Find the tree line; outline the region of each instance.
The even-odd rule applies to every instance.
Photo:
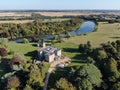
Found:
[[[42,22],[42,20],[41,19],[37,19],[31,23],[18,24],[8,23],[4,24],[6,23],[2,24],[1,22],[0,27],[0,37],[2,37],[12,39],[23,37],[35,36],[39,36],[49,34],[58,34],[65,33],[67,31],[73,30],[79,28],[80,24],[84,21],[78,18],[72,18],[72,19],[65,21],[57,22],[59,21],[55,22]]]

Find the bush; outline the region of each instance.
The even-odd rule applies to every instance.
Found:
[[[15,53],[13,57],[9,62],[9,65],[12,66],[16,64],[24,64],[25,62],[24,55],[18,54],[20,53]]]
[[[20,83],[19,78],[15,76],[11,76],[13,77],[8,78],[7,83],[7,88],[10,89],[17,89],[15,88],[19,87]]]
[[[3,57],[8,55],[6,54],[8,54],[6,49],[4,48],[0,48],[0,56]]]
[[[27,38],[23,38],[23,43],[29,43],[29,40]]]

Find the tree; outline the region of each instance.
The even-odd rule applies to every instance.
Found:
[[[84,45],[82,44],[79,45],[79,50],[81,53],[84,52]]]
[[[91,45],[90,41],[87,41],[87,45],[90,49],[91,47]]]
[[[118,83],[114,84],[110,90],[120,90],[120,82],[116,82]]]
[[[117,68],[117,62],[112,58],[110,58],[106,64],[105,66],[105,70],[106,74],[104,75],[110,80],[108,81],[115,82],[116,82],[120,75],[120,74]]]
[[[79,45],[79,49],[80,53],[87,53],[88,54],[92,51],[90,42],[88,40],[87,44],[81,44]]]
[[[20,82],[18,77],[17,76],[13,76],[7,79],[7,88],[10,89],[15,89],[19,87],[20,86]]]
[[[106,59],[108,57],[106,52],[103,50],[98,50],[97,53],[97,59],[100,60]]]
[[[25,61],[24,55],[17,53],[15,53],[13,57],[9,62],[10,63],[8,63],[11,69],[16,71],[17,69],[17,71],[23,69],[24,66],[26,62]]]
[[[19,53],[15,53],[12,59],[10,60],[9,65],[20,64],[25,63],[25,60],[24,55],[23,55]]]
[[[87,64],[89,65],[84,65],[79,69],[80,70],[76,72],[78,73],[77,77],[78,79],[78,77],[82,79],[80,80],[85,79],[86,81],[86,78],[89,82],[85,81],[85,82],[89,83],[90,82],[92,86],[94,87],[95,86],[99,87],[101,85],[102,81],[101,77],[102,79],[102,75],[100,71],[96,66],[92,64]],[[78,81],[79,82],[80,82],[79,78]],[[84,83],[84,81],[82,82]]]
[[[84,79],[80,80],[80,82],[78,88],[79,86],[79,90],[93,90],[93,87],[91,83],[88,79]]]
[[[23,43],[29,43],[29,40],[27,38],[23,38]]]
[[[32,65],[28,78],[29,76],[29,80],[27,81],[29,86],[30,85],[33,87],[35,87],[42,88],[44,85],[43,81],[44,82],[41,75],[39,68],[35,65],[33,67]]]
[[[24,89],[22,90],[33,90],[30,85],[26,85]]]
[[[68,40],[71,36],[70,33],[67,31],[65,31],[66,37]]]
[[[30,84],[32,88],[38,90],[35,88],[39,88],[37,89],[40,90],[40,87],[41,89],[44,85],[44,80],[49,67],[48,63],[44,62],[41,63],[37,65],[33,65],[31,66],[29,76],[28,74],[29,80],[27,81],[29,86]]]
[[[92,59],[94,58],[88,57],[87,58],[86,62],[89,63],[94,63],[96,62]]]
[[[116,40],[116,44],[119,45],[120,45],[120,40]]]
[[[6,54],[8,54],[6,49],[4,48],[0,48],[0,56],[3,57],[8,55]]]
[[[59,82],[58,80],[56,84],[56,89],[59,90],[76,90],[74,86],[64,78],[60,78]]]

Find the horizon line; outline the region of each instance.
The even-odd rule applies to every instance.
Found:
[[[120,9],[0,9],[0,11],[104,11],[102,10],[107,11],[120,11]]]

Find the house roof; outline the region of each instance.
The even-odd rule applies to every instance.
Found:
[[[43,51],[44,55],[50,55],[54,53],[56,51],[61,50],[52,46],[47,46],[47,47],[40,50],[41,51]]]

